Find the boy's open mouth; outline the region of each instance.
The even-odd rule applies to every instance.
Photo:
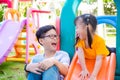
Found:
[[[51,45],[56,46],[58,44],[56,43],[51,43]]]

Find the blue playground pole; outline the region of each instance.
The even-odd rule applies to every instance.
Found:
[[[78,8],[79,4],[81,1],[82,0],[66,0],[66,2],[63,8],[62,9],[60,20],[61,18],[60,22],[61,21],[60,33],[61,35],[60,34],[61,40],[60,39],[61,43],[60,41],[61,44],[60,49],[65,51],[69,53],[70,58],[72,59],[73,55],[74,55],[75,47],[74,48],[75,40],[75,29],[74,20],[76,16],[76,12]]]
[[[116,5],[117,11],[117,21],[116,34],[117,32],[116,37],[116,67],[115,80],[120,80],[120,60],[119,62],[120,56],[120,7],[119,3],[120,5],[120,0],[114,0],[114,1]]]

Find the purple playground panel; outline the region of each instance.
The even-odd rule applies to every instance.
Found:
[[[16,22],[9,20],[6,21],[5,20],[1,26],[0,33],[0,64],[3,62],[10,52],[14,45],[17,39],[19,34],[23,27],[25,23],[25,19],[24,21],[20,23],[21,22]]]

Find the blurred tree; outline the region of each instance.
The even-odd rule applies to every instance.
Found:
[[[115,4],[113,0],[104,0],[104,11],[105,15],[116,15],[116,8]]]
[[[3,19],[3,17],[4,11],[0,9],[0,23]]]
[[[0,4],[0,22],[3,21],[4,12],[7,7],[7,5],[5,4]]]
[[[27,9],[31,7],[32,5],[32,3],[30,2],[19,2],[18,5],[18,11],[20,12],[21,16],[22,17],[26,17],[26,15]]]
[[[107,15],[116,15],[116,8],[115,4],[113,0],[103,0],[104,10],[104,14]],[[85,2],[86,4],[86,2],[91,5],[93,5],[93,3],[97,2],[97,0],[83,0],[83,2]],[[94,8],[96,9],[92,12],[95,14],[96,14],[97,8]],[[96,4],[97,4],[98,3],[96,3]],[[94,13],[94,11],[95,11],[95,12]]]

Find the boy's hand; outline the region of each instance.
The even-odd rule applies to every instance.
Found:
[[[41,66],[39,68],[43,70],[46,70],[55,64],[54,61],[56,59],[52,58],[48,58],[50,59],[46,59],[38,64]]]
[[[37,74],[42,74],[39,72],[43,72],[43,70],[38,67],[40,66],[39,63],[31,63],[33,64],[28,64],[26,68],[26,70]]]

